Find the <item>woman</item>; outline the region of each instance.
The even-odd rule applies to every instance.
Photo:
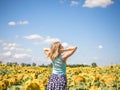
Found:
[[[76,51],[77,47],[73,46],[75,47],[64,48],[61,44],[61,43],[57,41],[58,42],[55,42],[52,44],[50,49],[48,48],[44,48],[44,51],[48,59],[50,59],[52,61],[53,69],[52,74],[48,82],[47,89],[48,90],[67,90],[67,84],[66,69],[66,61],[68,57],[69,57]],[[65,51],[66,53],[62,55],[61,53],[64,53]]]

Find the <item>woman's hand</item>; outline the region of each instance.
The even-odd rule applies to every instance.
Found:
[[[69,47],[68,50],[73,50],[78,48],[75,46],[71,46],[73,47]]]
[[[60,50],[61,53],[68,51],[75,50],[78,48],[76,46],[72,46],[72,47],[61,49]]]
[[[50,48],[43,48],[44,52],[44,54],[45,52],[47,59],[50,52]]]
[[[44,51],[49,51],[51,49],[47,48],[43,48]]]

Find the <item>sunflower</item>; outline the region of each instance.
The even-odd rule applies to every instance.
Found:
[[[74,83],[75,85],[79,83],[80,82],[85,82],[85,78],[82,76],[76,76],[74,79]]]
[[[23,90],[45,90],[45,88],[43,84],[44,83],[42,83],[36,79],[34,79],[34,80],[30,82],[25,85],[25,89]]]
[[[4,89],[6,85],[1,81],[0,82],[0,90],[3,90]]]

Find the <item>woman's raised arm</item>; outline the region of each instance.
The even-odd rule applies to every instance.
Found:
[[[44,52],[48,58],[48,54],[50,53],[50,49],[48,48],[43,48]]]
[[[74,47],[71,47],[61,50],[61,52],[67,52],[67,53],[62,56],[62,59],[63,61],[66,61],[68,57],[70,57],[71,55],[73,55],[74,52],[76,51],[77,47],[75,46]],[[68,51],[68,52],[67,51]]]

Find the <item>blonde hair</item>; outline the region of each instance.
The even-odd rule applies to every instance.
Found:
[[[56,59],[60,54],[60,48],[61,44],[58,40],[57,42],[55,42],[51,45],[50,52],[48,56],[48,57],[52,60]]]

